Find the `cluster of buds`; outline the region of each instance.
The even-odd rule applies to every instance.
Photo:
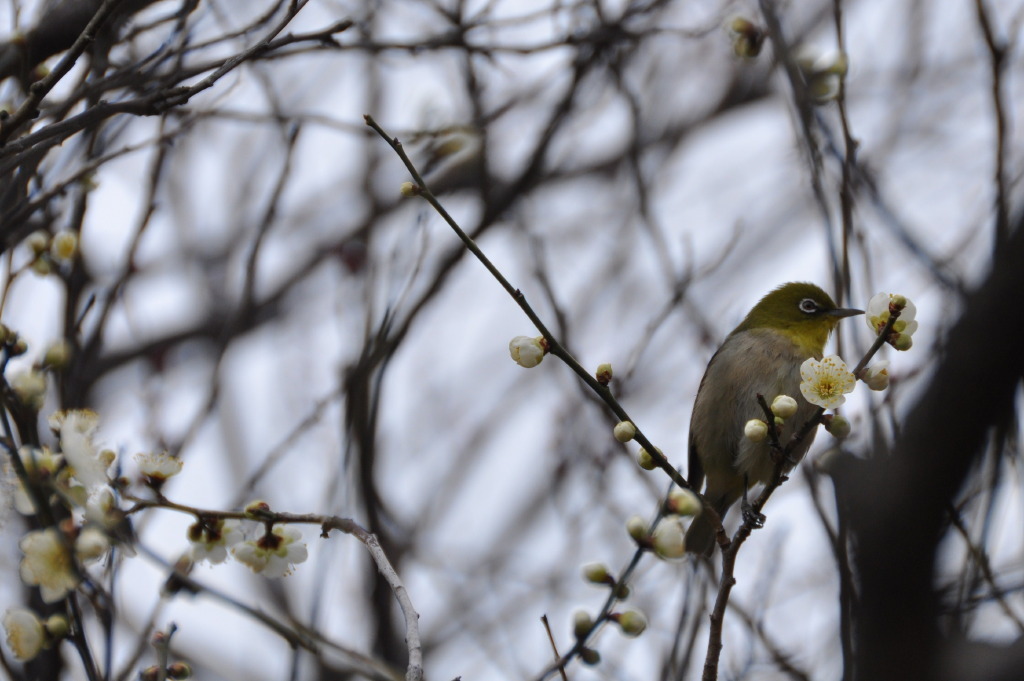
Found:
[[[61,231],[53,235],[43,230],[38,230],[27,237],[25,242],[32,254],[31,267],[33,271],[42,276],[48,275],[60,267],[71,262],[77,257],[79,250],[78,236],[75,232],[67,231]]]
[[[632,516],[626,523],[627,531],[640,548],[652,551],[661,559],[670,560],[681,558],[685,553],[685,536],[686,528],[683,522],[683,517],[695,517],[701,513],[703,506],[697,495],[689,489],[673,488],[667,496],[663,508],[665,513],[651,529],[646,521],[639,516]]]
[[[770,407],[774,420],[773,425],[777,428],[782,426],[786,420],[794,416],[799,408],[796,400],[790,396],[782,394],[774,398]],[[744,437],[754,443],[763,442],[768,436],[770,432],[769,424],[763,420],[755,418],[747,421],[744,426]]]

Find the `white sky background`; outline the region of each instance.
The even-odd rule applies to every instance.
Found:
[[[233,343],[219,362],[209,343],[189,342],[167,353],[162,373],[140,360],[109,376],[90,394],[107,444],[121,452],[129,475],[134,452],[180,446],[186,468],[165,491],[178,502],[225,509],[257,496],[277,510],[343,515],[365,523],[338,395],[340,380],[388,309],[402,324],[457,241],[424,202],[398,199],[406,174],[394,154],[362,124],[364,112],[403,138],[425,127],[465,123],[471,115],[459,53],[343,50],[258,63],[237,71],[188,107],[210,113],[175,142],[157,207],[136,259],[141,272],[124,291],[105,332],[106,347],[119,350],[182,328],[239,299],[248,253],[285,156],[281,129],[265,119],[273,107],[302,126],[289,180],[257,261],[257,298],[309,267],[275,319]],[[622,74],[639,105],[643,134],[693,121],[682,144],[656,144],[640,159],[651,219],[644,224],[630,167],[576,177],[594,161],[618,159],[631,137],[630,109],[605,72],[581,86],[576,112],[557,134],[545,167],[567,172],[521,197],[478,243],[587,367],[612,362],[622,403],[653,442],[684,466],[689,412],[704,366],[719,342],[764,292],[785,281],[808,280],[832,289],[823,216],[814,203],[787,82],[768,67],[770,45],[755,63],[737,61],[719,24],[733,12],[757,16],[752,3],[675,2],[655,15],[662,35],[647,37]],[[652,514],[666,483],[660,473],[644,473],[610,436],[613,418],[593,403],[571,372],[552,357],[529,372],[509,361],[507,341],[535,329],[480,264],[466,256],[416,320],[383,377],[375,481],[399,538],[412,539],[399,570],[421,615],[428,679],[532,679],[552,658],[539,617],[547,613],[561,650],[570,648],[573,610],[597,611],[605,592],[580,580],[579,565],[599,559],[618,571],[632,555],[625,519]],[[984,274],[991,249],[993,130],[988,62],[971,1],[926,3],[862,0],[846,2],[849,119],[885,205],[950,278],[970,284]],[[800,472],[766,506],[767,523],[742,550],[733,601],[763,617],[772,640],[816,680],[839,675],[835,566]],[[359,542],[336,534],[325,541],[309,526],[310,561],[273,586],[238,564],[196,569],[196,578],[271,613],[280,613],[280,588],[297,618],[352,649],[368,652],[367,559]],[[212,679],[284,679],[293,661],[285,641],[203,596],[156,606],[164,571],[137,557],[125,562],[118,587],[124,619],[139,628],[159,606],[158,625],[177,622],[176,646]],[[880,209],[858,198],[850,305],[861,307],[878,290],[904,293],[917,304],[920,327],[912,352],[889,356],[896,416],[911,403],[945,329],[957,317],[957,300],[901,242]],[[522,98],[488,128],[488,158],[499,181],[515,177],[567,83],[572,51],[561,47],[477,58],[485,111]],[[635,641],[605,630],[595,645],[606,661],[594,671],[576,665],[573,678],[650,679],[671,645],[682,601],[699,595],[689,563],[665,564],[646,557],[629,603],[647,613],[651,629]],[[81,241],[100,298],[123,265],[140,214],[153,150],[149,148],[105,165],[98,174]],[[61,288],[34,275],[20,278],[8,293],[2,321],[28,338],[31,360],[60,333]],[[468,34],[471,42],[539,46],[591,25],[592,11],[563,11]],[[374,40],[416,42],[447,28],[425,2],[385,1],[365,28]],[[1013,585],[1023,573],[1019,471],[1010,471],[993,528],[994,563]],[[776,678],[764,649],[732,613],[727,626],[723,678]],[[187,515],[156,511],[137,522],[142,542],[172,562],[186,546]],[[219,35],[268,3],[203,2],[192,19],[195,39]],[[735,70],[770,80],[772,95],[702,122]],[[789,36],[813,24],[807,43],[835,47],[828,2],[794,3],[782,11]],[[375,210],[367,189],[386,211],[373,220],[366,267],[353,273],[335,256],[308,267],[314,254],[339,247]],[[860,388],[848,401],[855,453],[868,447],[872,408],[888,434],[881,397]],[[361,22],[364,2],[311,2],[288,31],[314,31],[347,16]],[[2,604],[18,602],[16,544],[22,525],[10,510],[5,519]],[[1024,4],[987,2],[1003,37],[1018,38]],[[546,9],[547,2],[469,3],[470,15],[486,6],[492,21]],[[852,366],[871,339],[862,320],[844,322],[846,358]],[[1005,96],[1011,124],[1019,120],[1020,56],[1011,51]],[[482,212],[475,197],[442,197],[455,219],[472,229]],[[654,326],[675,291],[665,269],[696,275],[684,301]],[[73,138],[46,160],[55,176],[76,167],[81,141]],[[838,162],[827,153],[825,185],[834,229],[839,229]],[[135,119],[114,147],[153,138],[158,118]],[[976,622],[977,633],[998,638],[1011,631],[994,607]],[[283,442],[282,457],[252,492],[242,482]],[[1016,195],[1021,134],[1010,124],[1008,176]],[[837,145],[842,141],[835,105],[815,110]],[[547,276],[567,326],[561,330],[537,271]],[[163,38],[144,34],[135,48],[143,55]],[[336,37],[346,47],[360,40],[354,28]],[[314,424],[293,432],[329,397]],[[820,432],[810,460],[832,443]],[[959,566],[962,546],[949,546],[950,566]],[[220,387],[212,408],[207,402],[214,376]],[[609,17],[624,3],[604,3]],[[227,266],[208,267],[225,252]]]

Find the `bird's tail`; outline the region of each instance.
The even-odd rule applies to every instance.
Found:
[[[685,550],[708,558],[712,556],[716,542],[715,537],[716,533],[708,514],[702,513],[694,518],[685,535]],[[711,505],[723,520],[728,509],[736,500],[739,495],[728,494],[717,498],[709,498]]]
[[[694,518],[687,531],[685,537],[685,551],[701,555],[710,558],[713,553],[715,542],[715,531],[711,523],[706,514],[702,514]]]

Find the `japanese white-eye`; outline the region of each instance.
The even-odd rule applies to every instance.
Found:
[[[706,479],[705,497],[721,518],[747,487],[770,481],[775,466],[768,441],[756,442],[744,435],[744,426],[750,419],[764,419],[765,415],[756,398],[760,393],[769,405],[777,395],[788,395],[797,401],[797,411],[779,426],[779,440],[784,446],[818,409],[804,399],[799,389],[801,364],[810,357],[821,359],[828,336],[842,318],[862,314],[862,310],[838,308],[830,296],[817,286],[809,283],[787,283],[765,295],[728,336],[709,362],[697,393],[690,424],[688,482],[698,492]],[[686,551],[710,556],[715,544],[714,529],[706,513],[694,518],[686,537]],[[816,433],[813,429],[790,455],[784,470],[789,470],[808,450]]]

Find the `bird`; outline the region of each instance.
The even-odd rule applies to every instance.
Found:
[[[797,401],[797,411],[779,427],[779,441],[784,445],[814,415],[817,407],[804,399],[799,390],[801,364],[810,357],[821,360],[828,337],[842,319],[864,313],[859,309],[840,308],[824,290],[812,283],[793,282],[782,285],[766,294],[727,337],[711,358],[698,389],[692,412],[688,445],[688,482],[694,491],[699,491],[706,480],[705,499],[722,519],[730,506],[755,484],[769,482],[776,469],[768,441],[755,442],[744,436],[744,426],[750,419],[764,419],[764,412],[757,399],[759,393],[770,404],[777,395],[788,395]],[[700,514],[690,524],[685,541],[686,551],[710,557],[715,547],[715,530],[707,514]],[[815,434],[813,429],[790,453],[784,468],[785,473],[802,458],[811,445]]]

